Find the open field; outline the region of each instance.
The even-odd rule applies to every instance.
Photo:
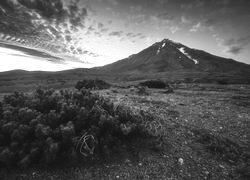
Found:
[[[151,141],[146,139],[143,141],[140,139],[133,141],[129,147],[124,147],[124,150],[120,151],[101,159],[88,160],[90,163],[82,165],[82,163],[73,166],[65,165],[49,169],[43,168],[33,168],[26,170],[7,171],[2,170],[0,175],[1,179],[247,179],[250,177],[249,173],[250,149],[250,85],[221,85],[184,84],[174,87],[174,93],[167,94],[162,90],[147,89],[147,95],[139,95],[134,88],[119,88],[115,87],[110,89],[97,91],[94,92],[111,100],[118,106],[127,106],[133,111],[147,114],[149,118],[145,118],[145,126],[154,136],[158,137],[158,141]],[[147,124],[148,120],[155,123]]]

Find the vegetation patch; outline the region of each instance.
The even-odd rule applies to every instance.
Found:
[[[193,132],[198,136],[197,141],[199,143],[204,145],[207,151],[208,151],[213,154],[220,159],[230,163],[235,163],[242,160],[245,160],[244,151],[244,149],[237,143],[227,138],[219,136],[216,136],[212,134],[205,130],[194,130]]]
[[[102,80],[98,79],[92,80],[94,79],[83,79],[85,80],[79,81],[76,83],[75,88],[79,90],[83,88],[88,89],[107,89],[111,87],[112,86],[108,83]]]
[[[235,95],[237,96],[232,96],[231,98],[233,103],[239,105],[239,106],[248,107],[250,106],[250,96],[249,95],[245,96],[241,95]]]
[[[235,178],[236,176],[237,178],[238,179],[249,179],[250,177],[249,169],[250,167],[250,158],[249,147],[240,146],[239,144],[227,138],[219,136],[216,136],[212,134],[205,130],[199,130],[195,129],[197,130],[193,130],[194,134],[198,136],[197,141],[199,143],[205,146],[205,149],[210,153],[217,157],[216,158],[224,161],[231,164],[236,165],[237,165]]]
[[[60,160],[77,160],[81,157],[92,157],[96,155],[103,154],[112,149],[121,147],[129,141],[139,137],[146,132],[141,124],[142,119],[141,115],[137,115],[131,114],[129,110],[119,106],[118,108],[111,102],[97,95],[92,94],[89,90],[82,88],[79,90],[61,90],[59,91],[38,89],[32,93],[26,94],[18,92],[5,96],[3,101],[0,105],[0,166],[6,166],[11,167],[16,166],[23,167],[27,167],[35,163],[46,164],[54,164]]]

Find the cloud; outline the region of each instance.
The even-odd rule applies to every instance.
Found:
[[[142,33],[127,33],[126,36],[134,38],[135,37],[142,36]]]
[[[134,41],[135,38],[144,39],[147,37],[143,34],[141,33],[132,33],[130,32],[126,34],[126,36],[129,40],[130,39]]]
[[[99,29],[103,28],[104,26],[104,24],[102,23],[98,23],[98,25],[97,25]]]
[[[144,35],[143,35],[138,38],[142,39],[146,39],[148,37]]]
[[[159,14],[158,13],[157,17],[164,20],[168,20],[169,21],[174,19],[174,17],[167,12],[164,12]]]
[[[99,36],[103,33],[109,32],[107,31],[110,29],[106,28],[106,26],[104,24],[99,22],[98,24],[97,22],[97,30],[95,31],[99,31],[94,33]]]
[[[26,46],[40,48],[57,53],[66,52],[68,47],[68,43],[76,39],[70,36],[74,35],[72,34],[85,27],[84,26],[85,19],[87,15],[87,11],[84,7],[79,5],[80,1],[76,0],[71,1],[55,0],[0,0],[0,33],[8,35],[13,38],[4,40],[11,41],[17,43],[21,43]],[[25,41],[19,41],[19,39],[25,39]]]
[[[180,30],[180,28],[179,27],[174,25],[175,26],[171,26],[169,29],[171,32],[173,34]]]
[[[193,25],[189,31],[192,32],[196,32],[203,31],[207,30],[213,32],[215,29],[215,21],[211,19],[206,20],[206,19],[201,22],[197,22],[199,23]]]
[[[101,55],[96,53],[86,50],[85,51],[84,50],[82,54],[88,55],[92,57],[99,57],[103,55]]]
[[[109,32],[109,36],[114,36],[121,37],[123,33],[123,31],[115,31],[110,33]]]
[[[53,0],[55,1],[50,0],[46,1],[42,0],[35,0],[37,1],[31,0],[19,0],[17,1],[21,4],[20,5],[24,6],[29,9],[37,11],[42,16],[46,18],[51,19],[53,18],[57,20],[62,20],[67,16],[67,12],[66,9],[63,8],[63,2],[60,0]],[[70,8],[70,14],[72,11],[72,14],[75,9],[71,8],[73,5],[71,5]]]
[[[70,42],[72,39],[72,37],[68,35],[66,35],[65,38],[67,42]]]
[[[106,28],[104,28],[100,30],[101,33],[105,33],[110,29]]]
[[[95,27],[94,29],[93,25],[92,25],[88,27],[88,31],[95,31]]]
[[[234,54],[235,54],[235,55],[240,53],[242,49],[242,47],[237,46],[233,46],[229,48],[228,52]]]
[[[129,12],[127,18],[127,24],[139,25],[146,22],[147,18],[147,14],[144,8],[140,5],[135,5],[137,6],[132,6],[129,8]]]
[[[93,57],[100,57],[103,55],[98,54],[88,50],[82,49],[81,47],[77,47],[71,46],[70,49],[70,53],[71,53],[76,56],[79,55],[85,55]]]
[[[191,23],[191,20],[187,18],[187,17],[182,15],[181,17],[181,21],[183,24],[187,24]]]
[[[193,25],[191,29],[188,31],[192,32],[196,32],[199,31],[203,29],[203,27],[201,23],[201,22],[196,23],[198,24]]]
[[[115,6],[118,5],[118,1],[116,0],[108,0],[108,2]]]
[[[229,52],[229,53],[237,55],[237,54],[241,53],[242,50],[249,44],[250,44],[250,35],[248,36],[236,39],[234,38],[228,39],[230,40],[225,41],[223,45],[227,47],[227,52]]]

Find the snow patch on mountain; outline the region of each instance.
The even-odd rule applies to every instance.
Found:
[[[159,47],[157,50],[156,54],[159,54],[162,48],[163,48],[167,45],[166,44],[164,41],[163,44],[160,46]]]
[[[198,60],[193,58],[185,51],[185,47],[180,47],[182,48],[178,48],[179,51],[185,55],[185,56],[194,61],[195,64],[198,64],[200,62]]]
[[[160,53],[160,49],[158,49],[156,54],[159,54]]]

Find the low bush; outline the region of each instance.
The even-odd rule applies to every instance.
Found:
[[[137,93],[140,95],[148,95],[149,94],[147,90],[144,86],[141,86],[137,87]]]
[[[85,79],[81,81],[79,81],[77,82],[75,88],[79,90],[83,88],[88,89],[107,89],[111,87],[112,86],[108,83],[102,80],[96,79],[95,80],[89,79]]]
[[[217,84],[224,85],[228,85],[229,84],[228,80],[224,79],[219,79],[218,81],[217,79]]]
[[[164,82],[160,80],[147,80],[149,81],[140,82],[139,85],[141,86],[145,86],[149,88],[156,88],[160,89],[169,88],[169,86]]]
[[[81,90],[61,90],[59,91],[38,89],[30,94],[16,93],[6,96],[0,106],[0,166],[17,166],[26,167],[34,163],[51,164],[57,162],[62,159],[77,159],[81,156],[91,156],[99,154],[111,149],[129,141],[144,129],[140,125],[140,117],[130,114],[129,111],[121,107],[115,108],[111,102],[93,94],[88,90],[81,88]]]

